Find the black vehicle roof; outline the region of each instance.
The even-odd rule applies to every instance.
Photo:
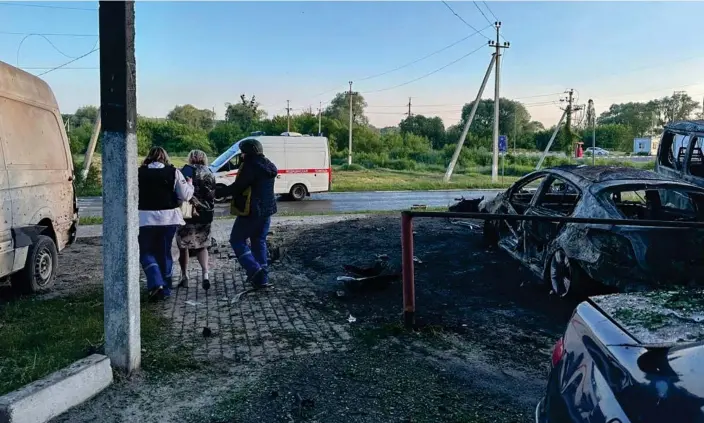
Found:
[[[683,133],[700,132],[704,133],[704,120],[688,120],[684,121],[673,122],[665,125],[664,129],[674,132]]]
[[[628,167],[616,166],[598,166],[576,165],[562,165],[545,170],[559,174],[568,179],[572,182],[582,186],[605,182],[618,181],[630,182],[635,181],[651,181],[655,180],[662,181],[675,181],[670,178],[651,171]]]

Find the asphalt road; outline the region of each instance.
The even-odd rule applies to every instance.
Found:
[[[438,207],[447,206],[455,202],[458,197],[475,198],[484,196],[488,198],[496,195],[499,190],[467,190],[465,191],[413,191],[391,192],[358,192],[314,194],[304,201],[298,202],[280,200],[278,204],[279,212],[318,213],[368,211],[386,211],[407,209],[414,205],[424,205],[430,207]],[[86,197],[78,199],[80,217],[102,217],[102,197]],[[228,204],[217,204],[216,209],[216,216],[228,215]]]

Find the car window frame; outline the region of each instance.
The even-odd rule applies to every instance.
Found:
[[[551,213],[555,213],[555,211],[545,207],[542,207],[539,203],[543,198],[547,192],[548,187],[550,187],[555,180],[561,181],[574,189],[578,194],[578,196],[573,209],[571,213],[562,217],[568,217],[573,215],[583,197],[583,192],[577,185],[565,178],[558,175],[551,174],[541,185],[539,195],[534,196],[530,208],[535,209],[543,210]]]
[[[543,188],[543,185],[550,175],[548,172],[537,172],[530,175],[525,176],[523,179],[518,181],[509,189],[506,201],[515,209],[513,205],[512,199],[514,194],[522,188],[538,179],[543,178],[543,180],[537,188],[535,193],[528,204],[526,211],[533,206],[536,197]]]

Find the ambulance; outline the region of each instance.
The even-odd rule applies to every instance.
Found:
[[[300,201],[314,193],[327,192],[331,190],[332,180],[332,171],[328,138],[319,136],[305,136],[297,133],[287,132],[279,136],[268,136],[257,133],[238,141],[213,161],[210,168],[216,179],[216,183],[218,187],[228,186],[234,183],[241,161],[239,146],[242,141],[249,139],[256,139],[262,144],[265,156],[277,166],[278,172],[275,184],[275,194],[284,195],[295,201]],[[226,201],[226,198],[215,198],[219,202]]]

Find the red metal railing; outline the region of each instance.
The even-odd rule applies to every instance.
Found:
[[[601,224],[605,225],[626,226],[653,227],[657,228],[704,229],[704,222],[669,221],[587,218],[500,214],[479,213],[433,212],[411,211],[402,211],[401,223],[402,253],[403,308],[404,312],[404,322],[407,327],[413,327],[415,323],[415,295],[414,262],[413,218],[448,218],[509,221],[535,221],[563,223]]]

